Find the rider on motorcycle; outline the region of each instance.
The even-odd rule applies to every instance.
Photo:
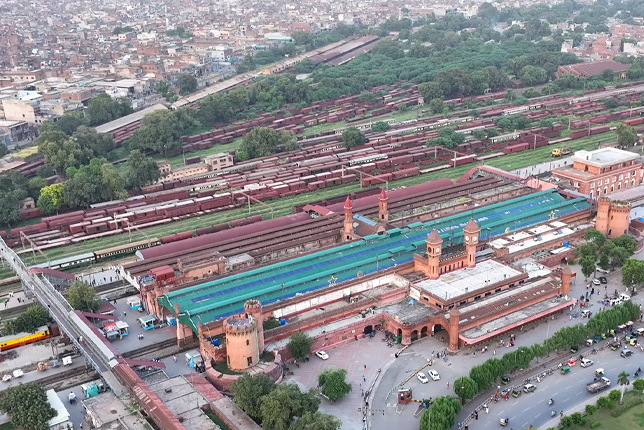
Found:
[[[555,401],[551,398],[549,401],[549,403],[551,406],[554,402]]]

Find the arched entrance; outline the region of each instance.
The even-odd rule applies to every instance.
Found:
[[[423,338],[427,336],[428,332],[428,328],[429,327],[425,326],[421,329],[421,338]]]
[[[373,326],[371,325],[364,327],[363,333],[366,335],[370,334],[373,330]]]
[[[411,333],[411,337],[410,338],[412,342],[418,340],[418,332],[417,330],[413,330]]]
[[[434,336],[438,336],[439,331],[440,332],[444,332],[445,330],[442,326],[441,324],[435,324],[432,326],[432,330],[431,335]],[[445,334],[446,333],[442,333],[443,337]]]
[[[396,332],[396,336],[402,337],[402,329],[400,328],[398,328]]]

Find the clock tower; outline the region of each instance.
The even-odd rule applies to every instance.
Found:
[[[427,266],[425,274],[430,279],[439,279],[440,273],[439,269],[441,252],[442,252],[442,245],[443,241],[440,235],[436,229],[433,229],[426,239],[427,255]]]
[[[480,228],[474,220],[475,219],[471,219],[464,228],[464,242],[467,258],[465,266],[469,268],[474,268],[476,265],[476,252],[478,244],[480,233]]]

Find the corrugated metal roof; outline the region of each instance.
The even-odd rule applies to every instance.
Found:
[[[108,133],[116,130],[120,128],[131,124],[142,119],[146,114],[159,110],[167,110],[168,108],[161,104],[157,104],[142,110],[110,122],[97,127],[96,128],[97,133]]]
[[[244,236],[257,235],[268,230],[287,227],[295,223],[311,219],[307,213],[302,213],[284,216],[251,224],[204,235],[142,250],[136,253],[143,259],[150,259],[173,253],[187,251],[205,245],[212,244],[214,248],[217,243]]]

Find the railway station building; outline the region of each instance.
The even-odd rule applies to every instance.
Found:
[[[138,283],[146,272],[139,269],[163,262],[170,265],[177,279],[171,282],[153,280],[141,288],[147,310],[159,318],[176,317],[178,343],[187,342],[196,337],[201,340],[201,353],[207,359],[236,361],[233,367],[253,366],[265,345],[274,345],[297,330],[320,329],[313,348],[331,347],[382,327],[396,334],[404,345],[426,336],[440,336],[453,351],[465,345],[476,344],[527,322],[560,310],[575,302],[567,296],[572,274],[564,269],[531,272],[513,265],[513,261],[528,256],[542,257],[544,252],[558,263],[563,259],[560,252],[572,250],[570,243],[582,234],[592,216],[591,204],[586,199],[540,187],[538,183],[533,187],[491,169],[477,169],[457,181],[441,180],[417,193],[414,187],[336,202],[317,202],[302,207],[300,229],[320,220],[334,220],[331,245],[310,248],[309,252],[289,254],[257,261],[257,253],[249,257],[254,262],[240,271],[228,270],[230,263],[241,257],[230,254],[225,256],[224,271],[211,279],[185,280],[170,258],[151,255],[127,268],[131,278]],[[283,320],[284,324],[264,332],[262,323],[269,319]],[[301,234],[295,242],[282,239],[282,246],[294,247],[306,240]],[[235,353],[227,353],[227,337],[235,336]],[[216,251],[218,243],[214,235],[210,240],[210,252]],[[253,236],[260,241],[264,233],[258,230]],[[306,235],[315,235],[316,231],[309,228]],[[156,251],[153,247],[140,253]],[[247,310],[249,299],[254,305]]]
[[[629,188],[633,188],[642,184],[644,177],[643,165],[638,154],[620,149],[607,147],[591,151],[576,151],[572,158],[573,164],[551,170],[553,175],[578,192],[593,199],[597,199]]]

